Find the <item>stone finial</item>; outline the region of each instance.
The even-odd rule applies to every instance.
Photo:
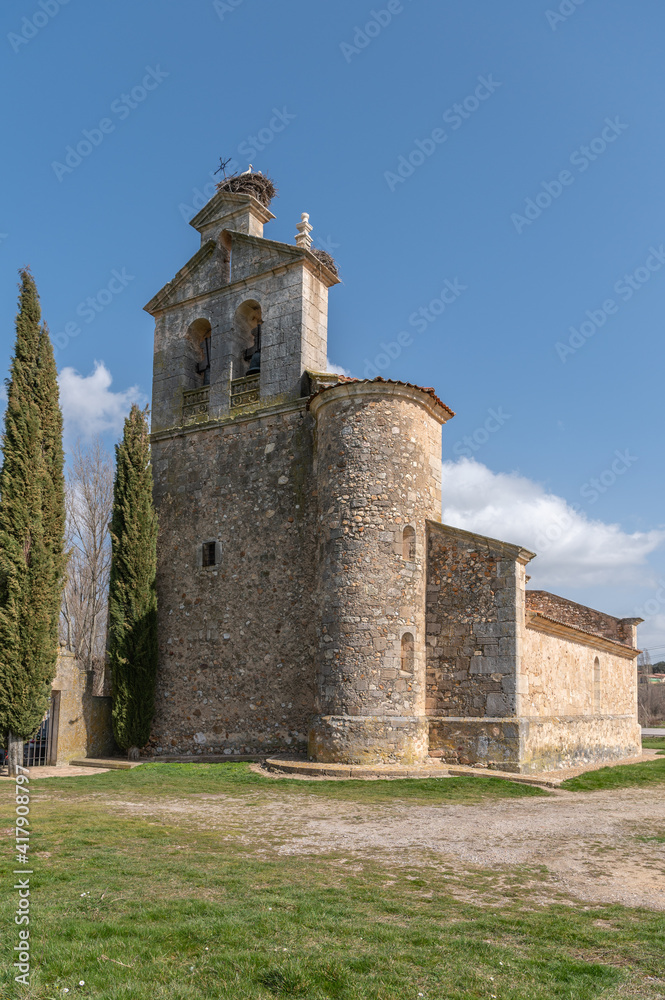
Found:
[[[309,222],[309,213],[302,213],[301,218],[301,222],[296,225],[298,232],[295,238],[296,245],[301,248],[308,250],[310,250],[312,245],[312,239],[310,235],[313,228]]]

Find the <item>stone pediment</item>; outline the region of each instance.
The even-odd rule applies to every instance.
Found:
[[[201,295],[207,294],[239,281],[246,281],[279,268],[299,265],[308,268],[327,288],[339,282],[339,278],[310,252],[296,246],[236,232],[225,230],[222,236],[222,241],[208,240],[176,274],[144,307],[145,311],[153,315],[162,310],[173,307]],[[228,254],[230,248],[231,254],[231,280],[228,279]]]
[[[199,232],[218,221],[251,212],[263,225],[276,217],[253,196],[246,193],[232,193],[224,190],[217,192],[203,208],[191,219],[189,224]]]
[[[225,231],[225,236],[231,240],[231,252],[232,256],[231,271],[232,282],[248,279],[278,268],[300,263],[313,273],[327,288],[340,282],[338,276],[309,251],[293,245],[246,235],[241,233]]]
[[[153,315],[162,310],[179,304],[228,283],[224,277],[227,266],[226,261],[226,254],[215,240],[208,240],[176,274],[144,307],[145,311]]]

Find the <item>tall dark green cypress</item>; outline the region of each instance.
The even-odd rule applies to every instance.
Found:
[[[64,458],[62,441],[63,427],[62,413],[60,409],[56,367],[52,346],[45,323],[40,340],[37,370],[36,397],[41,419],[42,441],[42,452],[45,464],[44,487],[42,502],[44,539],[51,556],[51,579],[48,592],[51,598],[51,638],[54,649],[58,648],[58,629],[66,562],[64,543],[66,515],[65,500]]]
[[[149,438],[147,412],[134,405],[125,422],[122,442],[116,446],[116,469],[113,510],[111,524],[112,556],[109,598],[109,660],[112,672],[113,694],[113,724],[116,743],[133,758],[148,741],[154,712],[154,698],[157,664],[157,631],[156,564],[157,519],[153,504]]]
[[[47,329],[42,324],[37,288],[28,269],[20,272],[21,279],[15,350],[7,386],[8,398],[2,444],[3,460],[0,472],[0,731],[11,746],[35,734],[49,704],[51,684],[57,668],[58,626],[64,567],[64,489],[61,418],[55,365]]]

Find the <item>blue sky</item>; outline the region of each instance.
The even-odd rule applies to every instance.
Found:
[[[17,0],[2,7],[3,174],[0,239],[1,366],[6,370],[11,352],[18,266],[31,265],[58,350],[69,439],[100,427],[111,444],[130,401],[150,395],[152,320],[141,308],[197,249],[198,236],[185,222],[201,204],[221,155],[271,174],[280,192],[266,237],[293,242],[301,211],[309,211],[316,241],[336,256],[343,280],[330,297],[329,350],[331,361],[360,376],[372,372],[433,386],[458,415],[444,429],[444,512],[458,524],[541,549],[531,582],[626,617],[646,607],[640,639],[658,659],[665,650],[665,546],[663,542],[662,329],[665,312],[665,202],[661,190],[665,140],[662,45],[665,11],[657,0],[531,2],[391,0],[387,3],[238,0],[142,1]],[[83,141],[84,156],[65,155]]]

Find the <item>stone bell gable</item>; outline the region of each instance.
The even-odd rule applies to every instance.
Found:
[[[328,288],[340,282],[335,272],[313,253],[307,231],[299,246],[263,239],[263,225],[275,216],[252,195],[219,191],[190,223],[201,233],[201,247],[167,285],[162,288],[144,308],[156,319],[153,390],[153,430],[160,431],[203,419],[223,416],[249,403],[300,398],[302,375],[307,371],[326,371]],[[250,372],[251,357],[260,350],[260,370]]]

